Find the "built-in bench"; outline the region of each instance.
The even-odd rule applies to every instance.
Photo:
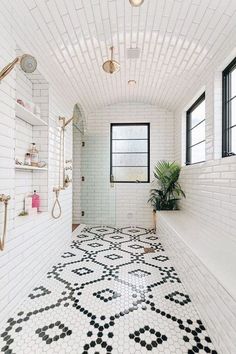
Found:
[[[157,232],[160,239],[176,268],[184,285],[190,294],[207,326],[216,346],[222,354],[230,353],[231,354],[236,353],[236,241],[208,225],[190,213],[183,211],[163,211],[157,213]]]

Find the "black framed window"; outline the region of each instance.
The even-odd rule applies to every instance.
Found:
[[[205,92],[199,98],[189,109],[187,112],[186,137],[186,165],[188,165],[203,162],[205,161]]]
[[[223,72],[223,114],[222,137],[222,156],[224,157],[234,155],[236,154],[236,57]]]
[[[138,182],[143,183],[149,183],[150,179],[150,124],[148,123],[112,123],[111,125],[110,140],[111,138],[110,147],[110,178],[111,182],[120,183],[134,183]]]

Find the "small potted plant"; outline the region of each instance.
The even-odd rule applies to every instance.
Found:
[[[178,181],[181,170],[181,167],[177,162],[159,161],[154,169],[154,175],[155,179],[152,184],[156,187],[150,190],[150,197],[148,201],[153,209],[154,225],[156,225],[156,212],[162,210],[178,210],[178,202],[183,196],[185,199],[185,194],[182,189]]]

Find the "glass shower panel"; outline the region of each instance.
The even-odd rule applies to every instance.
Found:
[[[89,132],[82,138],[86,145],[82,149],[82,170],[81,175],[85,178],[81,183],[81,209],[84,215],[81,219],[81,223],[88,225],[95,226],[93,225],[100,226],[102,225],[107,226],[114,226],[116,223],[116,195],[115,186],[110,183],[110,167],[109,144],[103,144],[107,140],[105,136],[98,136],[93,132]]]

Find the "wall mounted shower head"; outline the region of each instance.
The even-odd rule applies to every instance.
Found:
[[[22,70],[26,73],[32,73],[36,70],[37,66],[37,62],[35,58],[32,56],[28,54],[25,54],[20,57],[20,66]]]
[[[22,70],[26,73],[31,73],[35,71],[37,67],[37,63],[36,59],[32,56],[28,54],[24,54],[23,56],[17,57],[10,63],[4,67],[0,73],[0,81],[11,72],[15,65],[19,63]]]

